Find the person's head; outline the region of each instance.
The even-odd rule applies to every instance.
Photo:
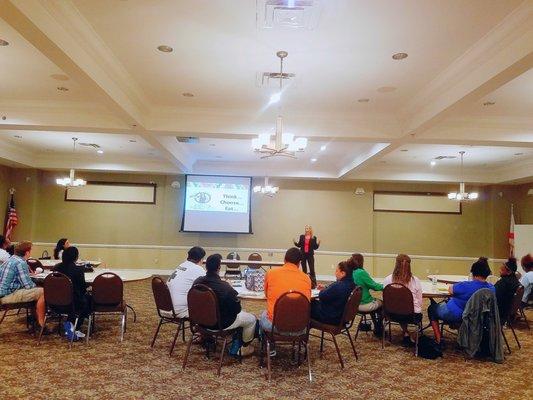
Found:
[[[7,238],[2,235],[0,235],[0,249],[4,249],[5,250],[10,246],[10,242]]]
[[[488,263],[488,259],[485,257],[480,257],[477,261],[472,264],[471,269],[472,276],[475,278],[485,280],[491,273],[491,271]]]
[[[12,244],[6,248],[6,250],[10,255],[14,255],[15,250],[15,246],[16,245]]]
[[[55,259],[59,259],[59,253],[69,247],[70,247],[70,244],[67,238],[61,238],[57,243],[55,248],[54,251],[54,257]]]
[[[313,231],[312,226],[308,225],[306,225],[305,228],[304,233],[305,231],[305,235],[309,235],[311,236],[313,235]]]
[[[392,276],[392,282],[399,283],[406,285],[410,282],[412,278],[411,265],[410,266],[411,260],[409,256],[405,254],[399,254],[396,258],[394,270]]]
[[[521,258],[521,265],[523,269],[527,272],[533,270],[533,258],[531,254],[527,254]]]
[[[14,251],[15,255],[16,255],[25,259],[27,259],[30,257],[32,246],[32,242],[28,241],[24,241],[20,242],[15,246]]]
[[[191,248],[188,252],[188,256],[187,260],[194,263],[199,264],[201,263],[203,258],[206,254],[205,250],[201,247],[197,246]]]
[[[513,275],[516,273],[517,269],[517,262],[516,258],[512,257],[509,257],[507,261],[501,264],[500,269],[500,276],[504,276]]]
[[[362,254],[358,253],[354,253],[348,261],[350,265],[353,270],[361,268],[365,267],[364,266],[364,257]]]
[[[301,254],[300,249],[296,248],[297,247],[293,247],[289,249],[288,249],[285,254],[284,260],[286,263],[290,263],[298,266],[300,264],[301,258]]]
[[[66,265],[74,263],[78,260],[79,254],[79,253],[78,249],[74,246],[70,246],[63,251],[62,256],[62,262],[65,266]]]
[[[343,261],[338,264],[338,265],[335,271],[335,276],[337,280],[341,280],[348,276],[348,277],[352,275],[352,269],[349,262],[347,261]]]
[[[218,254],[212,254],[207,258],[206,263],[206,269],[207,273],[216,274],[218,274],[220,270],[222,255]]]

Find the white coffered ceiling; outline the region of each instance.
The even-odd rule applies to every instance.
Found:
[[[533,1],[439,0],[360,1],[356,0],[313,0],[308,14],[290,14],[291,21],[305,21],[302,28],[287,28],[274,23],[287,15],[272,14],[271,0],[127,0],[0,0],[0,38],[10,43],[0,47],[0,116],[0,163],[46,169],[70,169],[164,173],[210,173],[242,175],[365,180],[450,181],[458,180],[458,160],[446,160],[430,166],[431,158],[465,151],[465,177],[469,182],[494,183],[533,179]],[[258,134],[274,131],[276,115],[284,114],[284,131],[309,138],[308,150],[294,159],[263,160],[251,150],[251,138]],[[289,51],[284,70],[295,75],[282,94],[281,109],[267,103],[277,84],[261,85],[261,73],[279,71],[278,49]],[[105,154],[97,154],[94,148],[80,147],[74,156],[71,137],[101,146]],[[199,137],[198,143],[178,143],[176,136]],[[265,15],[273,17],[274,27],[264,29]],[[392,60],[393,53],[409,53],[405,60]],[[171,46],[174,51],[166,54],[157,50],[160,45]]]

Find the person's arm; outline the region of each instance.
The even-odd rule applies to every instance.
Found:
[[[318,240],[318,239],[315,235],[314,240],[314,244],[313,249],[316,250],[319,248],[320,244],[320,240]]]
[[[26,262],[22,263],[18,263],[17,266],[17,272],[20,280],[24,289],[30,289],[36,287],[36,285],[31,278],[29,272],[29,268]]]
[[[363,270],[365,272],[360,276],[361,282],[362,284],[370,289],[374,290],[375,291],[382,291],[383,289],[383,285],[374,281],[367,271]]]
[[[321,291],[320,292],[318,297],[320,301],[327,301],[334,298],[339,295],[338,290],[338,284],[334,283],[332,284]]]

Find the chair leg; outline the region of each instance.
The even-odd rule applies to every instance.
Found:
[[[266,348],[267,366],[267,379],[270,383],[271,377],[271,368],[270,349],[270,342],[267,338],[266,340]]]
[[[227,336],[225,336],[223,341],[220,358],[217,372],[217,376],[220,376],[221,369],[223,362],[225,354],[226,345],[227,341]]]
[[[89,342],[90,335],[91,331],[92,320],[92,316],[91,313],[88,317],[87,327],[86,340],[86,344],[90,343]]]
[[[194,334],[191,334],[184,359],[182,367],[182,370],[184,370],[186,366],[190,352],[190,351],[192,344],[194,336]]]
[[[1,318],[0,319],[0,324],[2,323],[8,311],[9,310],[5,310]]]
[[[137,318],[136,312],[134,308],[131,306],[127,304],[126,305],[127,309],[128,308],[132,311],[134,319],[133,320],[134,324],[136,322]]]
[[[150,347],[153,348],[155,344],[156,339],[160,330],[160,328],[163,322],[163,320],[161,317],[159,323],[152,340]]]
[[[41,325],[41,330],[40,330],[38,339],[38,343],[37,345],[39,346],[41,342],[41,340],[45,326],[46,326],[47,316],[46,314],[44,320],[42,327]]]
[[[356,359],[357,362],[358,360],[358,355],[355,346],[354,342],[351,337],[350,334],[349,330],[346,330],[346,333],[351,345],[354,355]]]
[[[509,354],[511,354],[511,349],[509,345],[508,341],[504,332],[504,328],[502,324],[501,328],[501,332],[505,343]]]
[[[392,325],[390,321],[388,322],[389,338],[389,342],[392,343],[392,339],[391,326]]]
[[[182,341],[185,342],[185,320],[182,320],[181,323],[182,337]]]
[[[385,334],[386,322],[384,317],[382,320],[382,336],[381,340],[382,344],[382,349],[384,349],[384,344]]]
[[[170,349],[169,356],[172,356],[172,353],[174,349],[176,342],[176,341],[179,336],[181,325],[182,324],[178,324],[178,327],[176,333],[175,333],[173,341]]]
[[[124,311],[121,318],[121,329],[120,342],[122,342],[124,338],[124,335],[126,323],[126,311]]]
[[[416,327],[415,340],[415,348],[414,353],[415,357],[418,357],[418,347],[419,337],[419,333],[421,330],[421,324],[420,324]]]
[[[519,349],[521,349],[521,345],[519,341],[515,331],[512,323],[509,323],[509,327],[510,327],[515,339],[515,340],[517,344]]]
[[[524,310],[522,309],[524,308],[519,308],[519,312],[522,317],[524,320],[527,326],[528,330],[530,330],[530,327],[529,322],[526,315],[525,314]]]
[[[336,336],[332,334],[332,338],[338,355],[339,361],[341,365],[341,368],[344,369],[344,364],[342,356],[339,348],[338,345],[336,338]]]
[[[308,364],[308,368],[309,380],[311,382],[313,381],[311,368],[311,364],[309,346],[309,342],[307,339],[305,349],[306,347],[306,355]]]
[[[321,333],[320,351],[320,357],[322,358],[323,347],[324,341],[324,336],[325,332],[323,330]]]

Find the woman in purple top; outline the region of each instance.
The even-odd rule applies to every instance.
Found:
[[[436,342],[440,343],[441,336],[438,321],[441,320],[448,323],[458,322],[462,322],[462,314],[470,297],[478,290],[484,288],[488,288],[495,291],[494,286],[486,281],[487,278],[491,273],[487,258],[481,257],[472,264],[471,271],[473,277],[473,281],[466,281],[457,283],[449,287],[449,292],[452,298],[447,302],[437,303],[432,299],[428,310],[428,314],[434,333]]]

